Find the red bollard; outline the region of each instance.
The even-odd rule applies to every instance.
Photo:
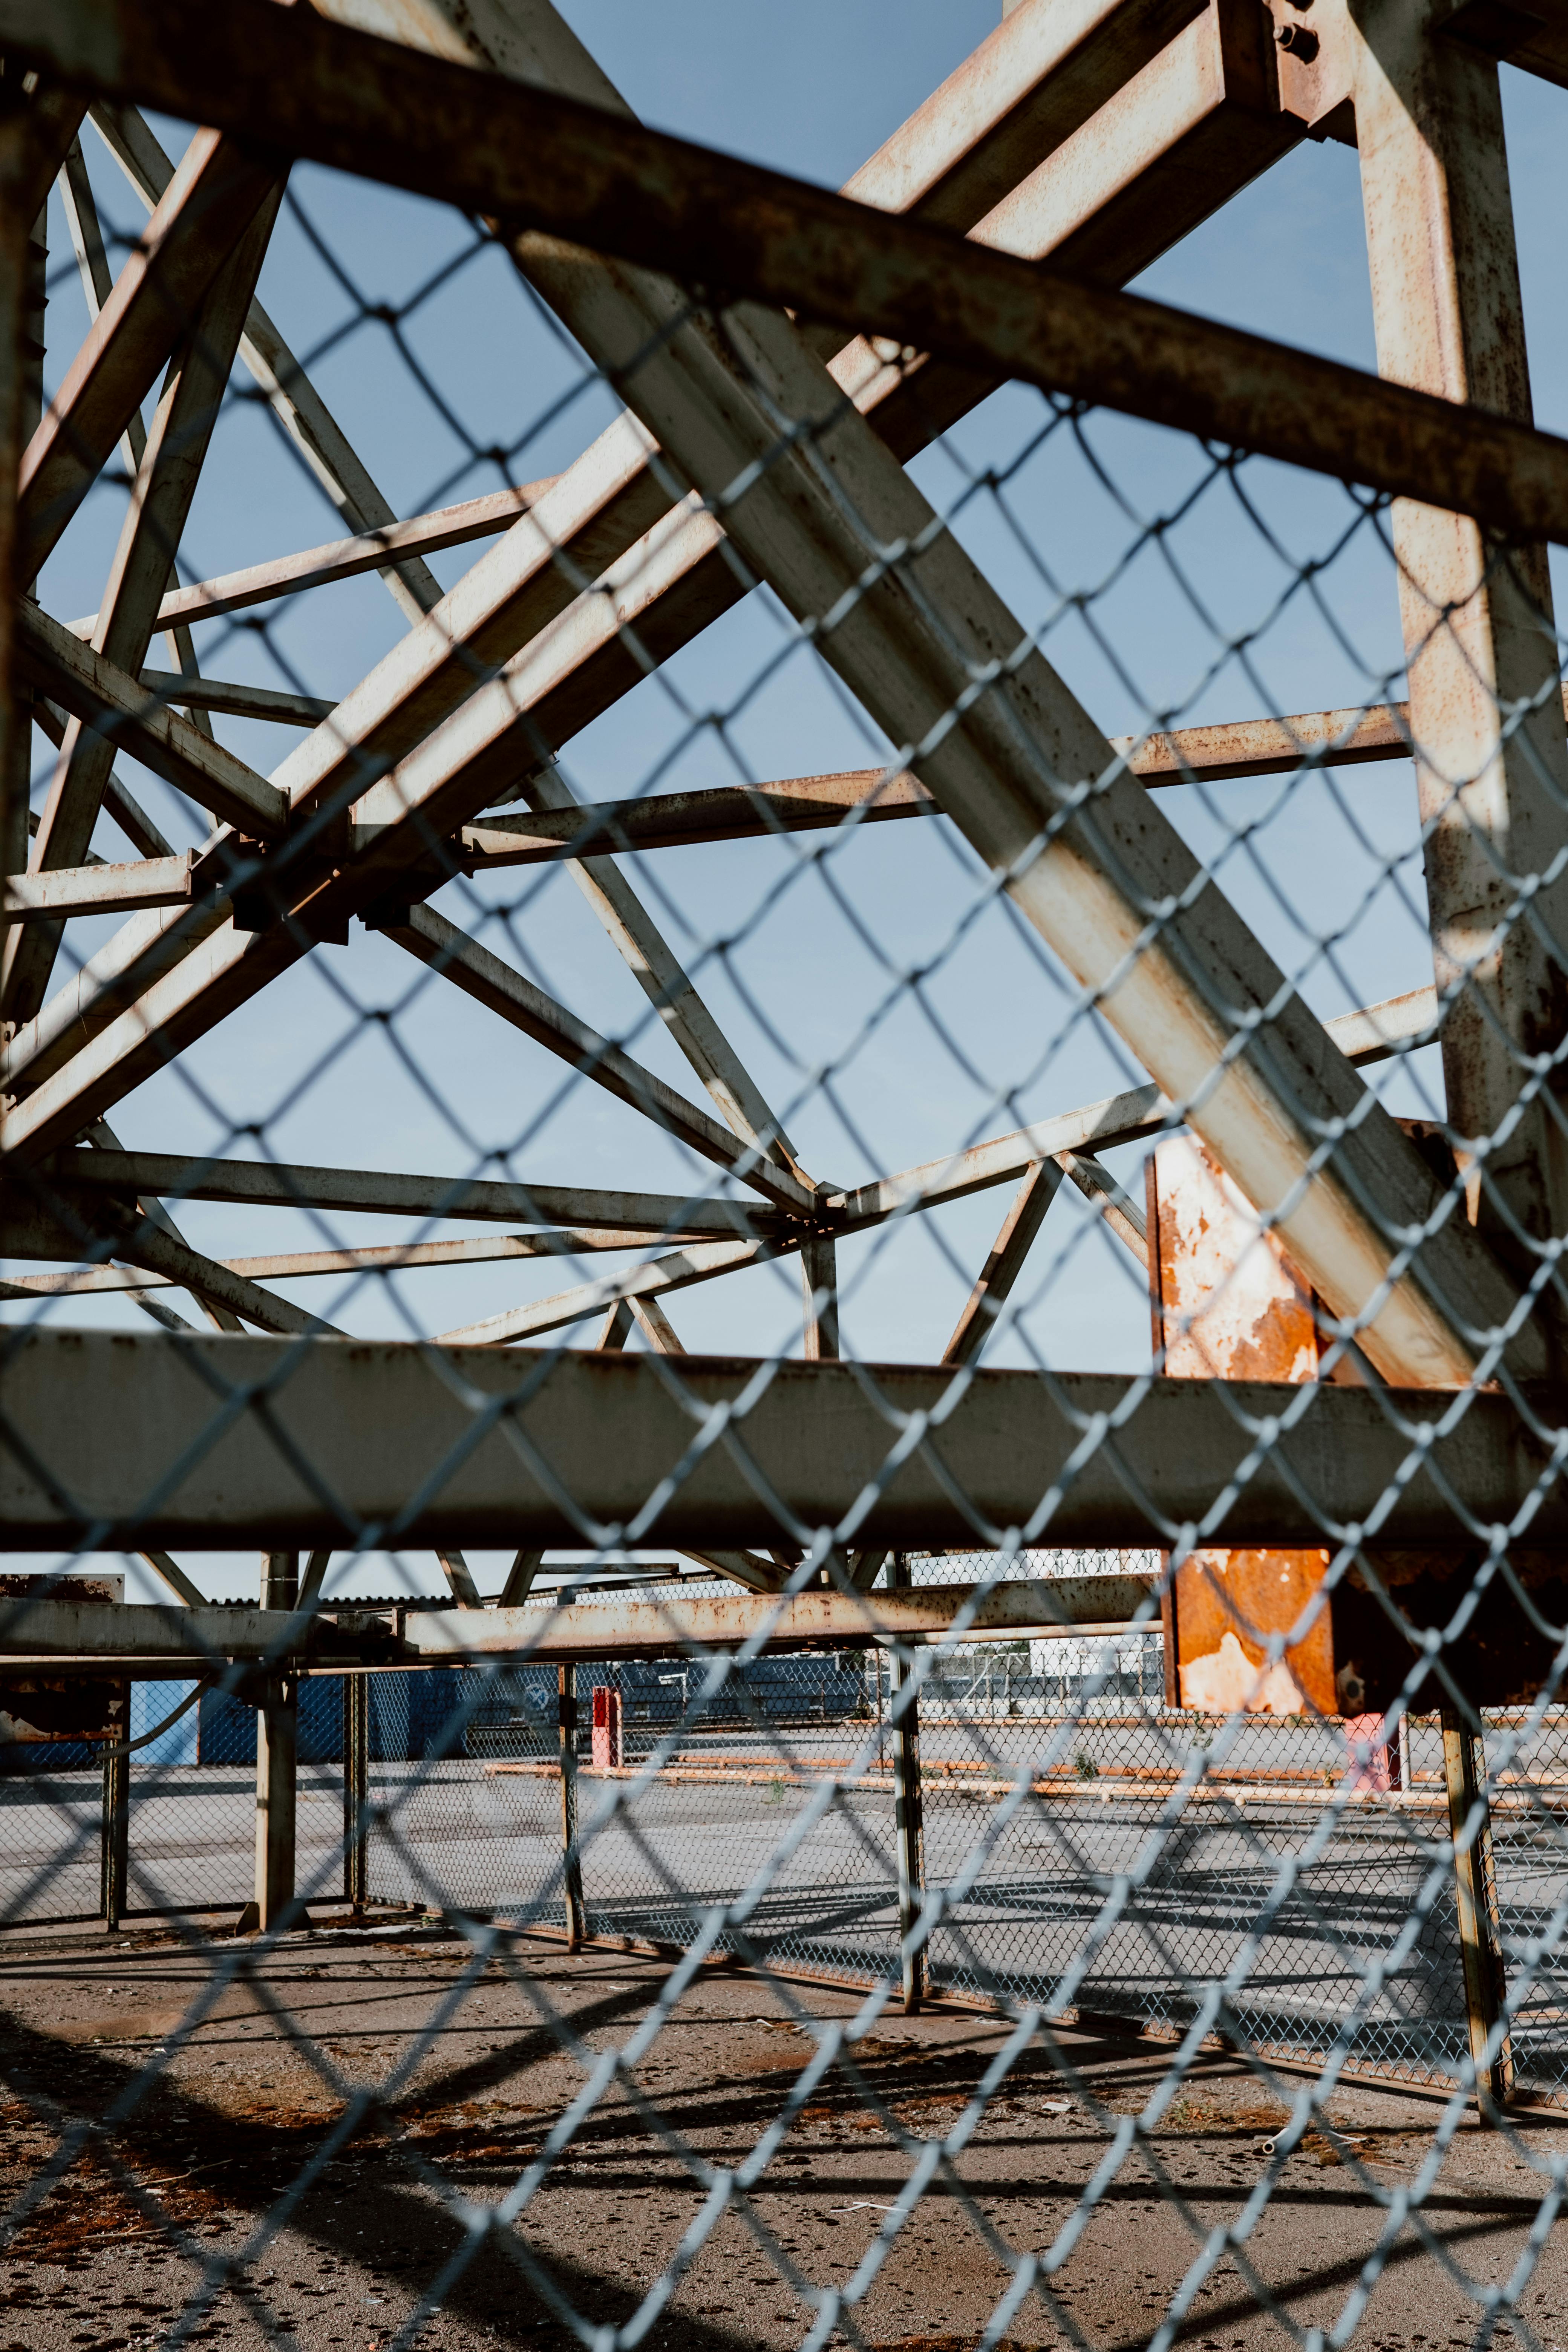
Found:
[[[619,1768],[623,1762],[622,1702],[619,1691],[607,1686],[595,1686],[592,1695],[592,1735],[591,1761],[595,1768]]]

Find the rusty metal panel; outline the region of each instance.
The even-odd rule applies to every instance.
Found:
[[[1184,1135],[1162,1140],[1152,1161],[1151,1264],[1155,1290],[1155,1343],[1165,1350],[1165,1372],[1173,1377],[1301,1381],[1317,1376],[1318,1348],[1310,1298],[1287,1263],[1278,1242],[1261,1224],[1250,1204],[1199,1143]]]
[[[68,1743],[124,1739],[130,1724],[129,1683],[78,1675],[46,1672],[0,1677],[0,1746]],[[123,1602],[123,1574],[60,1578],[23,1573],[0,1574],[0,1601],[24,1601],[31,1592],[51,1592],[58,1598],[86,1602],[118,1604]]]
[[[1155,1345],[1164,1349],[1166,1374],[1181,1378],[1303,1381],[1318,1376],[1317,1328],[1310,1297],[1238,1189],[1194,1139],[1174,1135],[1161,1141],[1148,1165],[1150,1261]],[[1173,1703],[1217,1715],[1240,1710],[1279,1716],[1339,1713],[1331,1601],[1325,1596],[1303,1637],[1270,1665],[1267,1657],[1268,1637],[1293,1627],[1321,1584],[1331,1557],[1324,1549],[1199,1549],[1178,1568],[1164,1609],[1168,1695]]]
[[[69,1675],[59,1676],[29,1676],[0,1679],[0,1746],[117,1741],[126,1738],[130,1719],[130,1682]]]
[[[1302,1640],[1287,1647],[1283,1657],[1265,1669],[1267,1637],[1292,1627],[1320,1585],[1331,1556],[1326,1550],[1215,1549],[1197,1550],[1176,1572],[1173,1598],[1178,1704],[1209,1714],[1226,1714],[1238,1709],[1280,1717],[1308,1712],[1328,1717],[1342,1711],[1336,1681],[1331,1600],[1324,1598]]]

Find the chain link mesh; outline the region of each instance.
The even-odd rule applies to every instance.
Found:
[[[1434,573],[1412,507],[1214,442],[781,318],[305,164],[280,182],[230,142],[100,100],[66,131],[34,253],[47,491],[21,496],[39,576],[16,625],[32,850],[10,842],[3,1436],[14,1496],[0,1751],[7,2314],[22,2344],[945,2346],[1559,2343],[1568,1737],[1556,1486],[1563,754],[1560,647],[1538,551],[1462,537]],[[149,223],[195,252],[153,370],[96,432],[75,354],[94,327],[112,369]],[[646,1486],[607,1385],[557,1457],[533,1419],[590,1355],[624,1357],[679,1434]],[[434,1453],[396,1461],[363,1398],[333,1425],[309,1367],[394,1360],[425,1367]],[[545,1541],[413,1539],[498,1452]],[[43,1350],[65,1335],[121,1343],[118,1400],[50,1419]],[[805,1360],[830,1399],[783,1463],[765,1420]],[[310,1496],[257,1571],[237,1445],[258,1494]],[[1167,1419],[1153,1467],[1137,1428],[1184,1380],[1220,1419]],[[745,1542],[686,1505],[730,1477]],[[959,141],[951,87],[921,135]]]

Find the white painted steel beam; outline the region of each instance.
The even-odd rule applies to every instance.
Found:
[[[931,1206],[1020,1176],[1035,1162],[1066,1154],[1100,1151],[1157,1133],[1172,1123],[1174,1106],[1157,1086],[1145,1084],[911,1169],[826,1199],[822,1210],[853,1230],[918,1205]],[[1349,1062],[1360,1067],[1436,1040],[1438,1011],[1436,989],[1424,988],[1326,1023],[1325,1029]]]
[[[540,1300],[509,1309],[440,1336],[439,1344],[496,1346],[563,1328],[626,1303],[647,1299],[784,1255],[802,1247],[801,1238],[773,1240],[726,1241],[693,1244],[617,1274],[603,1276]],[[614,1341],[603,1344],[624,1345],[623,1333]]]
[[[128,912],[132,909],[182,905],[191,901],[194,851],[181,855],[120,864],[98,860],[90,865],[6,877],[4,885],[3,913],[10,922]]]
[[[1531,1541],[1550,1550],[1568,1541],[1568,1493],[1551,1472],[1559,1392],[1540,1391],[1541,1435],[1504,1395],[1475,1392],[1456,1414],[1451,1397],[1432,1391],[1053,1374],[932,1367],[685,1357],[678,1377],[649,1355],[161,1333],[63,1331],[43,1325],[8,1337],[0,1408],[0,1544],[16,1551],[79,1543],[257,1550],[266,1536],[294,1548],[343,1547],[372,1529],[382,1545],[762,1547],[837,1527],[870,1496],[852,1538],[866,1545],[940,1549],[999,1543],[1008,1528],[1063,1548],[1161,1545],[1188,1524],[1226,1545],[1313,1546],[1378,1511],[1378,1541],[1452,1554],[1469,1545],[1464,1523],[1506,1524],[1539,1493]],[[911,1416],[941,1414],[905,1459],[895,1459]],[[711,1415],[722,1418],[721,1441],[692,1450]],[[1080,1462],[1086,1429],[1106,1430]]]
[[[810,1214],[815,1196],[794,1174],[721,1127],[617,1046],[603,1037],[448,919],[427,907],[415,906],[405,923],[387,923],[387,936],[471,997],[712,1161],[769,1195],[778,1205]]]
[[[244,153],[236,142],[211,130],[195,131],[147,227],[67,372],[22,459],[18,488],[19,580],[34,579],[61,536],[179,341],[201,309],[209,288],[274,186],[275,167]]]
[[[393,1274],[432,1266],[497,1263],[666,1246],[679,1236],[662,1231],[548,1230],[484,1238],[265,1254],[216,1260],[230,1273],[258,1282],[346,1274]],[[29,1276],[9,1275],[0,1284],[0,1297],[68,1297],[94,1293],[121,1293],[178,1286],[170,1277],[153,1276],[115,1265],[95,1265],[72,1271]],[[67,1247],[50,1254],[71,1255],[73,1236],[63,1235]]]
[[[395,524],[395,516],[300,363],[260,304],[251,302],[239,354],[306,465],[352,530],[361,534]],[[90,109],[92,124],[142,201],[151,209],[161,205],[174,169],[142,116],[132,107],[100,102]],[[386,567],[377,567],[395,599],[411,620],[416,620],[440,600],[440,586],[417,551],[412,551]]]
[[[489,494],[260,563],[198,583],[171,589],[159,607],[159,627],[213,619],[374,571],[385,571],[390,556],[432,553],[503,533],[553,483],[553,478]],[[91,637],[98,616],[92,614],[68,624],[73,633],[86,639]]]

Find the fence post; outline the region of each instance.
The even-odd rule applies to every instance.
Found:
[[[578,1832],[576,1752],[576,1710],[575,1665],[564,1663],[558,1667],[558,1752],[561,1800],[565,1929],[568,1950],[576,1950],[584,1938],[584,1924]]]
[[[368,1676],[350,1674],[343,1678],[343,1831],[344,1850],[343,1898],[357,1911],[368,1902],[368,1763],[369,1736]]]
[[[1441,1710],[1445,1776],[1455,1865],[1456,1896],[1469,2043],[1477,2075],[1478,2105],[1483,2122],[1494,2120],[1513,2092],[1511,2042],[1506,2032],[1490,2057],[1486,2048],[1502,2012],[1505,1986],[1487,1783],[1484,1739],[1478,1717],[1474,1726],[1449,1702]],[[1480,1816],[1474,1835],[1466,1840],[1465,1833],[1478,1805]]]
[[[910,1685],[910,1669],[904,1653],[895,1644],[889,1647],[891,1738],[895,1801],[899,1927],[901,1950],[902,2005],[906,2015],[918,2013],[926,1993],[927,1957],[924,1947],[911,1950],[908,1940],[921,1912],[924,1894],[923,1803],[920,1755],[918,1696],[911,1690],[901,1713],[898,1706],[899,1696]],[[910,1582],[904,1554],[894,1552],[889,1564],[889,1584],[900,1587]]]
[[[258,1927],[264,1932],[279,1925],[294,1902],[296,1862],[296,1773],[298,1741],[298,1680],[294,1674],[274,1666],[267,1670],[258,1717],[256,1797],[255,1904]],[[270,1610],[292,1610],[299,1596],[299,1553],[270,1552],[262,1556],[261,1604]]]
[[[102,1760],[102,1801],[100,1843],[100,1907],[108,1931],[117,1931],[121,1926],[127,1901],[130,1756],[110,1751]],[[126,1726],[119,1738],[129,1738],[129,1708]]]

